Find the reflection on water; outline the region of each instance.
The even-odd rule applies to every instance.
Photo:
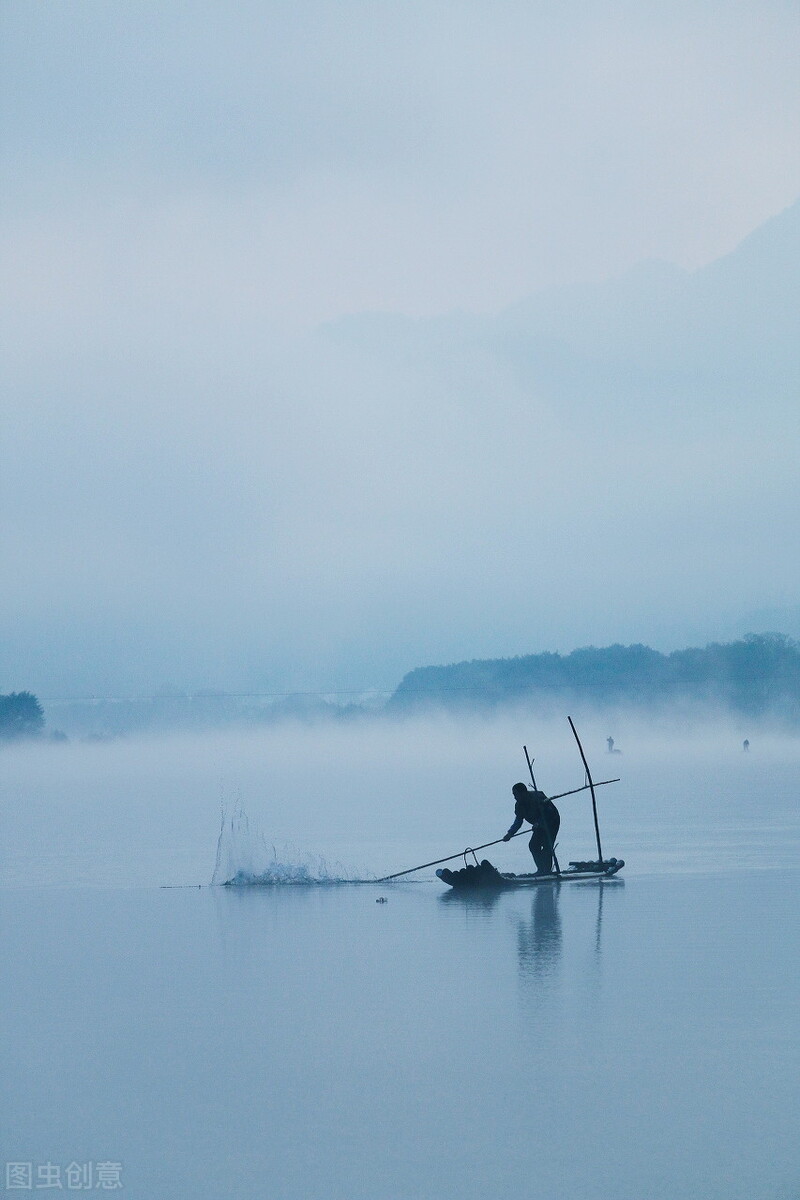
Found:
[[[462,908],[467,912],[490,912],[496,909],[500,897],[507,894],[496,888],[485,888],[472,891],[449,889],[438,896],[441,904]]]
[[[596,955],[600,956],[601,946],[602,920],[603,912],[603,887],[602,884],[598,887],[598,902],[595,935],[595,951]]]
[[[534,982],[541,982],[555,976],[563,952],[563,938],[561,910],[566,886],[554,882],[514,891],[486,889],[472,892],[449,890],[438,896],[439,903],[446,908],[462,910],[467,923],[475,919],[493,922],[493,936],[499,941],[503,939],[505,924],[499,917],[503,916],[510,921],[515,933],[515,948],[520,973]],[[603,910],[605,893],[609,890],[620,893],[625,887],[624,879],[617,877],[590,883],[571,884],[567,893],[578,902],[572,906],[587,916],[590,908],[593,915],[593,926],[585,934],[584,945],[598,961],[602,948]]]
[[[517,920],[517,952],[521,971],[539,979],[551,976],[557,968],[562,950],[562,927],[559,910],[561,884],[541,884],[533,889],[533,894],[530,898],[530,916]]]
[[[108,891],[29,889],[4,898],[2,960],[7,978],[4,1021],[16,1034],[2,1045],[0,1068],[15,1086],[0,1103],[0,1123],[14,1160],[90,1160],[98,1144],[123,1163],[130,1191],[149,1200],[236,1200],[245,1195],[383,1200],[458,1195],[460,1200],[513,1200],[532,1191],[601,1200],[761,1200],[793,1196],[800,1173],[796,1120],[800,1066],[796,995],[797,871],[552,885],[467,896],[438,891],[434,883],[332,887]]]

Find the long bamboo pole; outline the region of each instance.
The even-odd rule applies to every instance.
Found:
[[[595,790],[595,786],[600,786],[593,783],[589,767],[581,742],[574,724],[571,717],[567,717],[578,746],[583,763],[585,769],[589,787],[591,791],[593,814],[596,837],[598,856],[598,860],[602,865],[603,859],[600,839]]]

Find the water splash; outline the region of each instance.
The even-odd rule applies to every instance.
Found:
[[[221,801],[221,819],[212,884],[230,886],[309,885],[360,882],[363,878],[339,863],[330,863],[321,855],[309,854],[289,845],[284,845],[279,853],[275,844],[268,841],[255,822],[251,821],[242,805],[241,794],[237,793],[229,812],[224,795]]]
[[[225,886],[309,885],[332,884],[361,881],[350,878],[339,866],[329,867],[321,856],[314,862],[281,862],[277,856],[263,871],[257,872],[239,870],[230,878],[224,881]]]

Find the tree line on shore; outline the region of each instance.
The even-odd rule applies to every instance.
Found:
[[[491,709],[535,698],[580,700],[600,707],[610,705],[652,706],[681,702],[705,703],[750,716],[774,715],[800,721],[800,644],[781,634],[750,634],[740,640],[662,653],[642,644],[579,648],[566,655],[548,653],[417,668],[405,676],[387,704],[387,711],[407,711],[430,706],[449,709]]]
[[[555,652],[417,668],[406,675],[382,708],[378,704],[337,706],[318,697],[261,710],[242,708],[242,701],[218,695],[212,708],[205,699],[146,703],[82,705],[75,731],[93,741],[147,729],[171,727],[213,728],[223,724],[262,724],[291,718],[309,721],[403,714],[430,708],[458,711],[489,711],[526,702],[563,710],[567,702],[595,706],[665,707],[685,702],[723,709],[752,718],[775,717],[783,723],[800,724],[800,644],[781,634],[751,634],[737,641],[662,653],[644,645],[585,647],[564,655]],[[46,733],[43,707],[32,692],[22,691],[0,696],[0,743],[35,739],[64,740],[64,733]]]

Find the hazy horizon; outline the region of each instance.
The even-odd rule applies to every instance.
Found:
[[[4,847],[0,869],[0,888],[33,885],[140,887],[210,883],[214,869],[221,815],[245,818],[223,845],[225,866],[257,874],[272,861],[289,871],[309,866],[345,879],[375,877],[503,836],[513,813],[512,783],[527,776],[523,744],[533,756],[537,784],[551,795],[583,786],[586,777],[567,720],[520,709],[487,715],[429,713],[371,723],[302,725],[299,721],[272,727],[145,733],[105,743],[20,743],[4,747]],[[606,713],[574,712],[594,780],[621,779],[596,793],[606,854],[626,858],[626,874],[683,873],[716,867],[796,865],[798,831],[795,786],[800,740],[727,714],[661,714],[651,718],[621,710]],[[591,854],[594,833],[588,792],[561,801],[563,861]],[[512,866],[527,859],[525,838],[493,849],[492,859]],[[614,735],[620,754],[607,753],[608,735]],[[751,736],[750,753],[741,751],[744,732]],[[763,810],[753,810],[754,786]]]

